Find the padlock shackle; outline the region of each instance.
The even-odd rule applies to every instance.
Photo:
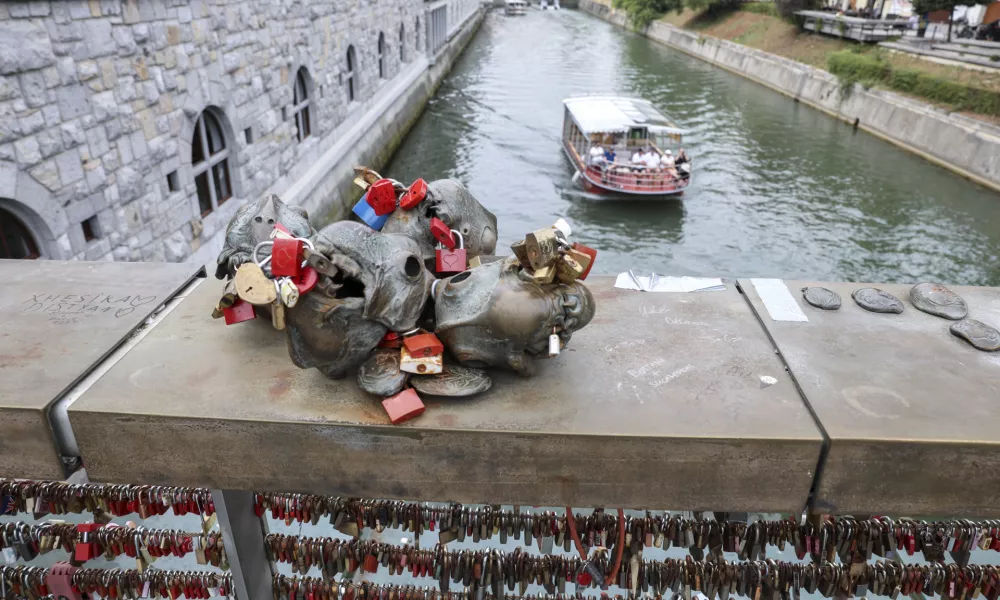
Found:
[[[458,237],[458,244],[457,248],[460,249],[464,249],[464,239],[462,235],[459,231],[453,229],[449,231]]]

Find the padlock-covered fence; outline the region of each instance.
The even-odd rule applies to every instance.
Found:
[[[253,525],[226,533],[217,530],[215,507],[209,490],[2,480],[0,486],[6,519],[29,518],[35,522],[0,520],[0,544],[5,564],[0,570],[0,598],[41,600],[62,584],[69,592],[101,598],[203,598],[236,595],[241,582],[247,598],[273,597],[278,600],[341,598],[415,599],[512,598],[565,600],[593,595],[625,598],[703,595],[709,597],[784,598],[815,594],[825,597],[916,595],[995,600],[1000,592],[999,567],[970,561],[973,552],[1000,549],[1000,522],[962,519],[927,521],[904,518],[831,516],[749,519],[724,513],[683,515],[660,511],[563,510],[395,501],[265,492],[243,492],[243,513]],[[195,517],[203,525],[200,533],[107,523],[112,513],[146,521],[165,514],[163,498],[174,508],[166,518]],[[161,556],[187,558],[193,553],[197,564],[221,567],[222,572],[158,569],[154,562]],[[120,556],[134,560],[138,569],[97,569],[84,566],[90,560]],[[48,553],[65,554],[68,561],[49,568],[27,564]],[[74,524],[50,520],[70,514],[91,515],[95,522]],[[302,535],[302,527],[324,528],[335,530],[328,536]],[[405,535],[400,544],[378,541],[391,529]],[[255,538],[264,556],[251,557],[246,550],[247,541]],[[241,567],[230,572],[226,548],[240,556]],[[282,525],[299,529],[297,534],[267,532]],[[202,510],[183,513],[196,498]],[[675,557],[661,555],[673,548],[687,554]],[[219,525],[234,527],[228,516]],[[250,580],[261,584],[251,593]],[[407,583],[392,582],[404,575]]]

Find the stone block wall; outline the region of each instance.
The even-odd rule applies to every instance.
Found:
[[[220,234],[239,205],[268,191],[281,191],[332,142],[327,134],[362,111],[367,100],[423,54],[425,21],[423,0],[35,0],[0,2],[0,217],[13,215],[34,237],[42,257],[61,259],[183,261]],[[192,169],[192,142],[197,118],[207,109],[220,118],[234,196],[202,215]],[[300,68],[306,69],[311,135],[299,141],[293,112],[293,87]],[[345,82],[348,46],[355,51],[355,101],[349,101]],[[380,32],[385,38],[381,78],[377,45]]]

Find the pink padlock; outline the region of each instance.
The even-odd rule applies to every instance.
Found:
[[[73,574],[81,569],[74,567],[68,562],[63,561],[57,563],[48,569],[48,572],[45,578],[45,584],[52,596],[57,600],[83,600],[82,596],[73,586]]]

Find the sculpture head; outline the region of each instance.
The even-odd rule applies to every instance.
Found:
[[[307,212],[300,207],[286,204],[273,194],[269,194],[256,201],[240,207],[227,226],[224,245],[217,261],[216,277],[220,279],[233,276],[240,265],[253,259],[252,254],[256,246],[261,242],[269,240],[275,225],[280,224],[287,228],[293,236],[305,238],[313,235],[314,231],[309,223]],[[269,250],[261,253],[261,259],[268,254]]]
[[[495,253],[497,238],[497,220],[495,215],[480,204],[462,184],[451,179],[429,181],[426,198],[413,210],[395,210],[382,228],[383,233],[403,234],[419,243],[423,259],[434,259],[436,240],[430,232],[430,218],[437,217],[452,229],[461,233],[468,256],[487,255]]]
[[[473,367],[506,367],[528,376],[532,371],[530,356],[547,355],[548,339],[554,329],[565,345],[573,333],[592,321],[595,310],[595,301],[589,289],[583,283],[563,284],[539,284],[522,275],[517,259],[509,258],[480,266],[440,281],[436,286],[434,296],[437,334],[451,354],[463,365]]]
[[[426,304],[433,276],[423,265],[418,244],[407,236],[379,233],[362,224],[349,221],[339,221],[324,227],[312,239],[315,249],[325,255],[338,272],[334,279],[337,297],[359,296],[364,299],[362,317],[375,321],[394,331],[404,331],[414,328]]]
[[[301,368],[316,368],[331,378],[341,378],[351,373],[364,362],[386,333],[386,327],[380,323],[363,318],[364,299],[360,297],[337,298],[317,288],[302,296],[294,307],[286,309],[285,326],[289,354],[294,364]]]

